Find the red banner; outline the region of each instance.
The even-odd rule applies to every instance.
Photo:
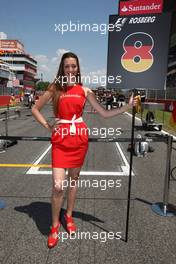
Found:
[[[172,113],[170,119],[170,124],[172,127],[176,127],[176,102],[173,102],[172,106],[173,108]]]
[[[0,106],[6,106],[10,104],[10,102],[11,96],[7,95],[8,96],[0,96]]]
[[[119,15],[128,15],[143,14],[160,13],[162,13],[163,7],[163,0],[140,0],[138,1],[130,1],[120,2],[119,11]]]

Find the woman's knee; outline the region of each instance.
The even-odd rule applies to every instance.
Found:
[[[53,183],[53,193],[56,194],[61,194],[64,190],[63,181],[59,180],[55,180]]]
[[[68,174],[69,178],[73,181],[78,181],[80,174],[80,169],[70,169],[68,172]]]
[[[76,181],[74,182],[78,181],[80,175],[77,171],[76,173],[71,173],[73,174],[69,175],[71,181]]]
[[[64,189],[65,183],[65,170],[63,169],[53,169],[53,193],[55,194],[62,193]]]

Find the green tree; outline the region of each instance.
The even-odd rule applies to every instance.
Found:
[[[42,91],[45,91],[50,83],[51,82],[43,82],[41,81],[37,83],[36,86],[36,91],[40,91],[38,90]]]

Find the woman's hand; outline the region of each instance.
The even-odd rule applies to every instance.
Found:
[[[136,96],[135,98],[133,92],[132,95],[130,97],[128,104],[130,107],[134,107],[138,104],[138,100]]]
[[[55,122],[51,125],[52,124],[48,124],[48,128],[51,132],[55,132],[58,127],[58,126],[57,122]]]
[[[54,125],[52,125],[48,124],[48,128],[50,132],[53,132],[54,130]]]
[[[43,123],[43,126],[51,132],[53,132],[53,125],[51,125],[47,122]]]

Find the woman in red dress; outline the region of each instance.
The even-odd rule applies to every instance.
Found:
[[[74,53],[68,52],[62,56],[58,72],[55,81],[49,86],[47,91],[43,94],[33,107],[32,112],[37,121],[52,132],[51,140],[52,146],[52,181],[53,179],[51,205],[52,203],[52,226],[48,238],[48,247],[51,248],[57,244],[58,240],[58,233],[60,225],[59,216],[63,200],[63,183],[65,182],[66,176],[65,170],[68,169],[68,178],[72,181],[77,182],[79,177],[80,171],[86,155],[88,147],[88,129],[82,118],[83,111],[86,100],[88,100],[91,105],[99,114],[105,118],[112,117],[126,111],[135,104],[133,97],[131,97],[128,104],[118,109],[106,110],[100,105],[91,89],[82,86],[80,69],[78,57]],[[76,197],[77,188],[76,184],[71,184],[68,188],[67,210],[64,216],[67,226],[67,230],[70,234],[76,231],[76,226],[73,220],[72,215]],[[52,126],[50,125],[40,111],[43,106],[52,99],[54,112],[56,119],[56,123]]]

